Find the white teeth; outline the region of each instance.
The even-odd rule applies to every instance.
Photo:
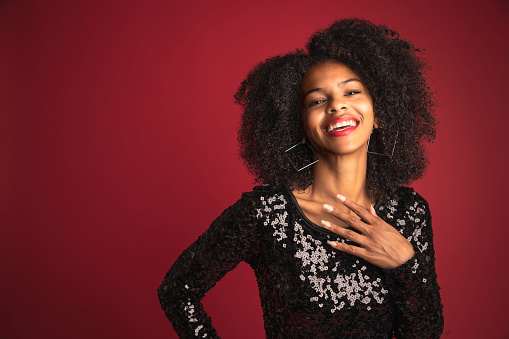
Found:
[[[330,125],[328,126],[327,127],[326,131],[329,132],[347,127],[353,127],[357,125],[357,122],[354,120],[347,120],[339,122]]]

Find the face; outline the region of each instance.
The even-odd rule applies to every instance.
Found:
[[[328,61],[314,66],[306,73],[302,85],[303,102],[302,107],[302,119],[306,135],[320,155],[335,154],[344,155],[359,152],[366,152],[367,143],[373,127],[376,127],[371,96],[357,74],[345,65],[336,61]]]

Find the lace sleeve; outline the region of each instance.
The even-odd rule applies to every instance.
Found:
[[[391,287],[391,298],[396,308],[394,334],[396,338],[439,338],[443,330],[444,322],[442,312],[442,307],[434,264],[435,260],[434,256],[433,237],[431,222],[431,216],[427,202],[414,192],[411,193],[417,197],[413,205],[406,206],[404,216],[396,221],[401,232],[413,245],[416,255],[405,264],[395,269],[385,271]]]
[[[210,318],[204,310],[201,300],[209,289],[213,287],[226,273],[236,267],[240,261],[251,261],[255,255],[257,248],[253,214],[255,210],[252,202],[245,193],[242,198],[226,210],[211,224],[210,228],[182,253],[170,269],[158,290],[158,296],[162,307],[167,317],[180,338],[218,338],[217,332],[212,326]]]

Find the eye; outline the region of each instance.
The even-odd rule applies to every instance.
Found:
[[[327,100],[323,99],[316,99],[318,100],[314,100],[310,102],[309,101],[308,107],[310,107],[318,105],[323,103]]]
[[[362,92],[359,90],[350,90],[346,92],[345,95],[346,96],[347,96],[358,94]]]

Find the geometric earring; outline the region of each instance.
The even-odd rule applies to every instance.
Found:
[[[318,159],[308,164],[303,163],[299,163],[299,160],[308,159],[310,154],[309,151],[311,151],[316,159],[318,158],[317,154],[311,146],[307,143],[307,139],[304,137],[302,141],[292,146],[285,151],[285,155],[296,170],[300,171],[308,167],[313,165],[319,161]],[[293,156],[294,160],[291,160]]]
[[[387,156],[391,159],[392,159],[395,149],[397,141],[398,133],[397,131],[396,133],[393,146],[390,152],[390,154],[388,153],[375,152],[375,148],[371,142],[372,146],[370,151],[370,146],[371,136],[373,135],[373,131],[377,131],[377,129],[373,129],[371,134],[368,140],[367,147],[366,149],[367,153],[375,154],[380,155]]]

